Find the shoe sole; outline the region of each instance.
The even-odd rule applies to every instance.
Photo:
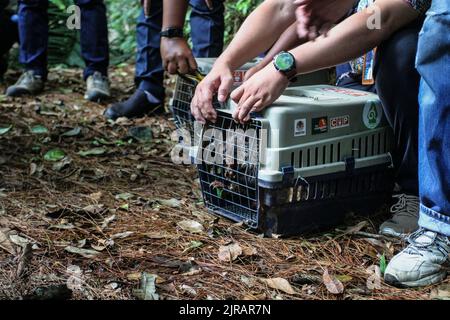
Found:
[[[85,94],[84,98],[89,101],[94,102],[102,101],[107,99],[110,98],[110,95],[106,93],[99,91],[95,91],[89,94]]]
[[[12,97],[31,96],[35,96],[42,92],[43,90],[36,91],[34,92],[21,88],[15,88],[13,92],[12,92],[9,90],[6,91],[6,96]]]
[[[446,271],[442,271],[442,272],[425,277],[416,281],[402,282],[401,282],[394,276],[390,274],[385,274],[384,279],[386,283],[395,287],[400,288],[407,288],[424,287],[436,284],[441,282],[447,277],[447,273]]]

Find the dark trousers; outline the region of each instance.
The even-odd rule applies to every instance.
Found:
[[[7,62],[7,55],[6,55],[14,44],[14,43],[18,42],[18,31],[17,24],[11,21],[12,13],[5,10],[4,7],[8,3],[0,3],[0,30],[2,37],[0,43],[0,79],[7,70],[8,63]]]
[[[375,69],[376,84],[372,86],[362,86],[360,77],[346,77],[337,82],[339,86],[375,92],[379,95],[388,121],[394,132],[395,142],[395,151],[393,158],[397,176],[397,181],[403,192],[418,195],[418,116],[419,110],[418,97],[420,78],[415,66],[415,59],[417,50],[418,36],[423,21],[418,21],[398,31],[378,48]],[[340,66],[337,73],[345,72],[345,66]]]
[[[137,47],[136,70],[136,82],[138,89],[148,91],[160,101],[164,101],[164,96],[163,77],[164,73],[160,51],[160,33],[162,26],[162,0],[153,0],[151,4],[151,14],[147,19],[142,11],[137,24]],[[223,0],[213,0],[213,11],[208,8],[203,0],[190,0],[192,11],[190,19],[191,35],[193,46],[193,53],[195,57],[217,57],[221,54],[223,47],[224,23],[224,7]]]
[[[2,35],[0,43],[0,57],[7,53],[10,50],[14,43],[18,42],[18,31],[17,24],[11,21],[12,13],[5,11],[7,10],[0,9],[0,31]]]
[[[36,73],[46,78],[47,74],[47,56],[48,34],[48,0],[19,0],[19,7],[18,11],[19,19],[19,33],[21,41],[20,46],[20,62],[25,65],[25,70],[32,70]],[[81,48],[81,53],[86,65],[84,72],[85,79],[96,71],[100,71],[103,75],[107,75],[107,70],[109,63],[109,53],[108,34],[106,12],[106,8],[102,0],[74,0],[75,4],[80,7],[81,13],[81,28],[80,32]]]

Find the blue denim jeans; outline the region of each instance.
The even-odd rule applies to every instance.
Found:
[[[151,4],[151,12],[149,17],[145,17],[143,10],[138,18],[137,27],[137,47],[136,70],[135,78],[138,89],[149,91],[158,100],[163,101],[164,97],[163,77],[164,73],[160,51],[160,33],[162,26],[162,0],[153,0]],[[224,23],[224,7],[223,0],[213,0],[213,10],[208,9],[204,0],[191,0],[190,3],[192,10],[190,18],[191,33],[191,37],[193,45],[193,53],[195,57],[217,57],[221,54],[223,47]]]
[[[423,28],[420,34],[416,64],[421,77],[419,100],[420,107],[419,116],[419,187],[421,203],[419,225],[424,228],[450,236],[450,75],[450,1],[433,0],[431,8],[428,12]]]
[[[46,78],[47,74],[47,56],[48,34],[48,0],[19,0],[18,14],[19,18],[19,23],[20,49],[19,60],[24,65],[26,70],[32,70],[36,73]],[[109,63],[109,53],[108,34],[106,12],[106,8],[102,0],[75,0],[74,3],[80,7],[81,15],[81,28],[80,33],[81,49],[81,53],[86,65],[84,72],[85,79],[96,71],[100,72],[106,76]]]

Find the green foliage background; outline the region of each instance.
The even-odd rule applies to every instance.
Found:
[[[136,0],[105,0],[108,11],[108,19],[110,34],[111,64],[116,65],[134,59],[136,46],[135,35],[136,20],[140,12],[140,1]],[[50,21],[49,61],[51,65],[62,64],[74,66],[82,66],[83,62],[79,53],[79,43],[77,39],[78,36],[76,32],[69,30],[65,27],[65,21],[69,15],[66,12],[67,8],[74,3],[72,0],[50,0],[51,4],[49,11]],[[243,21],[253,9],[264,0],[239,0],[235,1],[229,0],[225,2],[226,8],[225,22],[226,26],[225,37],[225,42],[229,43],[240,26]],[[186,27],[186,34],[189,35],[189,25],[187,22]]]

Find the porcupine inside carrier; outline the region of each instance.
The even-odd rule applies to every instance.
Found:
[[[183,76],[176,76],[174,92],[169,104],[172,115],[176,126],[179,130],[183,130],[180,135],[187,147],[194,145],[194,139],[198,139],[200,134],[201,128],[195,128],[195,122],[190,110],[190,105],[195,92],[196,87],[199,83],[194,79]],[[293,86],[320,84],[329,84],[329,71],[323,70],[300,76],[296,82],[291,84]],[[261,61],[257,59],[243,65],[243,66],[234,72],[234,83],[233,88],[237,88],[242,84],[246,72],[251,68],[257,65]],[[198,69],[201,74],[206,75],[210,72],[216,59],[214,58],[197,58]],[[215,96],[213,104],[216,109],[225,108],[219,104]],[[193,134],[197,131],[197,135]],[[184,141],[185,138],[189,141]]]
[[[243,221],[249,226],[267,234],[294,235],[325,229],[340,224],[349,212],[368,214],[375,213],[390,197],[393,186],[392,159],[391,155],[393,138],[391,129],[387,123],[378,97],[371,93],[328,86],[291,87],[270,107],[261,113],[253,116],[250,122],[244,125],[236,124],[231,117],[233,105],[230,110],[219,109],[217,123],[206,125],[203,129],[197,155],[198,168],[204,202],[210,212],[237,221]]]

